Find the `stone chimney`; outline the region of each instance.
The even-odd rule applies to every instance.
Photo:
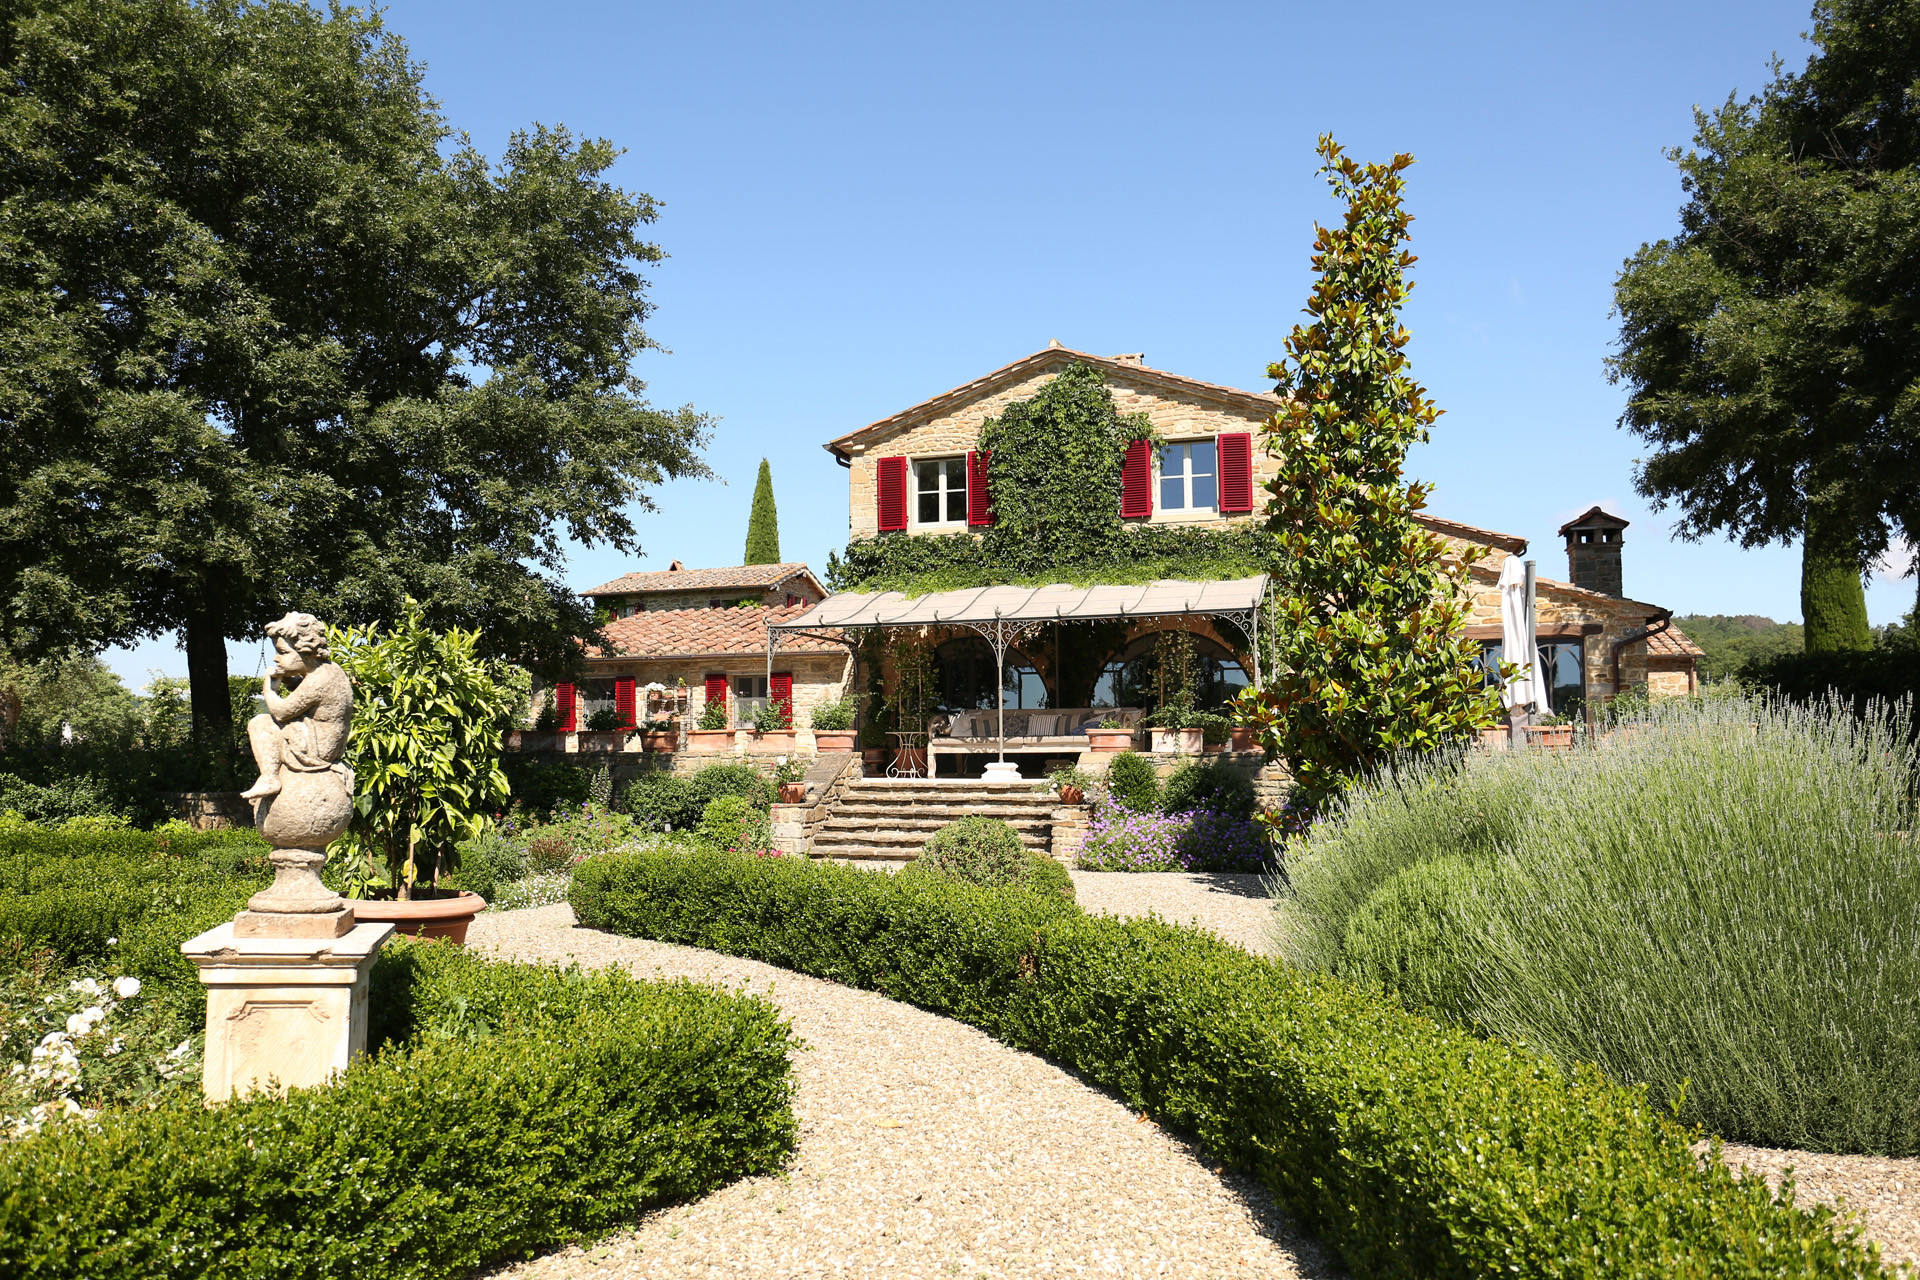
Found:
[[[1622,555],[1623,531],[1631,522],[1606,512],[1596,505],[1558,530],[1566,541],[1570,580],[1575,586],[1617,597],[1624,596]]]
[[[1139,367],[1145,367],[1144,352],[1135,353],[1122,353],[1109,357],[1114,361],[1121,364]]]

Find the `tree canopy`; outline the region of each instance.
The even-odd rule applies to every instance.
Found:
[[[1869,645],[1860,576],[1897,533],[1914,542],[1920,510],[1920,86],[1920,0],[1824,0],[1814,9],[1813,54],[1800,73],[1781,69],[1758,96],[1697,113],[1694,146],[1671,152],[1687,195],[1678,236],[1643,246],[1627,263],[1615,287],[1621,346],[1609,369],[1630,391],[1622,424],[1656,447],[1637,472],[1636,486],[1658,506],[1678,505],[1682,537],[1723,533],[1748,546],[1799,539],[1803,542],[1803,600],[1809,649]]]
[[[1316,226],[1312,266],[1318,277],[1306,308],[1312,323],[1295,326],[1286,341],[1287,359],[1268,368],[1286,402],[1265,425],[1263,444],[1280,465],[1265,487],[1267,526],[1278,543],[1273,563],[1277,594],[1269,675],[1239,695],[1237,715],[1260,732],[1265,749],[1284,758],[1308,807],[1321,805],[1355,778],[1404,752],[1428,750],[1494,722],[1498,692],[1482,686],[1477,645],[1463,633],[1471,608],[1464,586],[1476,550],[1451,557],[1446,544],[1418,523],[1432,485],[1403,478],[1410,445],[1425,441],[1440,412],[1408,373],[1407,334],[1397,317],[1411,288],[1404,273],[1417,259],[1403,248],[1411,219],[1403,203],[1408,154],[1384,164],[1360,165],[1327,135],[1319,143],[1324,175],[1347,209],[1341,226]]]
[[[591,610],[561,582],[564,538],[636,549],[631,514],[665,476],[700,475],[708,421],[693,409],[655,410],[628,366],[649,346],[643,266],[664,256],[637,233],[658,214],[655,201],[607,182],[617,149],[543,125],[515,134],[496,165],[446,123],[400,39],[363,11],[274,0],[43,0],[8,7],[0,32],[0,422],[10,446],[0,466],[0,640],[23,654],[124,642],[178,628],[185,638],[197,725],[225,737],[225,638],[256,635],[262,621],[298,607],[345,626],[394,616],[414,596],[433,625],[477,627],[483,651],[548,669],[566,665],[593,629]]]
[[[743,560],[743,565],[769,564],[780,563],[778,519],[768,459],[762,458],[751,508]]]

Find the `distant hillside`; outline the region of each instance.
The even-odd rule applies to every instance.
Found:
[[[1750,660],[1801,651],[1803,647],[1803,629],[1800,623],[1778,623],[1769,618],[1755,615],[1687,615],[1674,618],[1674,624],[1705,652],[1700,664],[1701,677],[1717,679],[1732,674]]]

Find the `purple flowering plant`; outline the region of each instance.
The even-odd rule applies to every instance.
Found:
[[[1202,809],[1166,814],[1128,809],[1108,799],[1096,802],[1078,863],[1080,869],[1112,871],[1168,871],[1257,873],[1271,870],[1274,858],[1262,826],[1238,815]]]

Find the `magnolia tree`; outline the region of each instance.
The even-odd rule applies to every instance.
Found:
[[[1407,449],[1424,440],[1439,412],[1409,375],[1398,313],[1410,289],[1404,273],[1416,258],[1402,248],[1411,219],[1402,206],[1405,154],[1384,165],[1355,163],[1326,135],[1318,145],[1330,186],[1348,203],[1344,226],[1317,227],[1312,264],[1319,277],[1307,306],[1312,323],[1294,328],[1287,340],[1287,359],[1268,368],[1285,400],[1263,429],[1263,446],[1278,462],[1265,510],[1276,547],[1277,599],[1271,677],[1240,694],[1238,718],[1258,731],[1266,751],[1285,760],[1309,809],[1321,806],[1353,778],[1406,751],[1425,751],[1494,721],[1499,695],[1482,684],[1473,643],[1465,638],[1467,567],[1484,552],[1456,553],[1416,521],[1432,486],[1402,478]]]
[[[436,889],[439,876],[458,868],[458,844],[487,830],[510,792],[499,762],[500,732],[514,709],[514,690],[496,664],[477,657],[478,632],[455,629],[439,634],[425,627],[420,605],[408,599],[403,620],[387,632],[373,626],[332,631],[332,657],[352,678],[355,689],[354,717],[345,760],[355,772],[356,794],[351,827],[340,843],[356,860],[350,878],[362,896],[382,863],[397,898],[409,901],[423,878]]]

